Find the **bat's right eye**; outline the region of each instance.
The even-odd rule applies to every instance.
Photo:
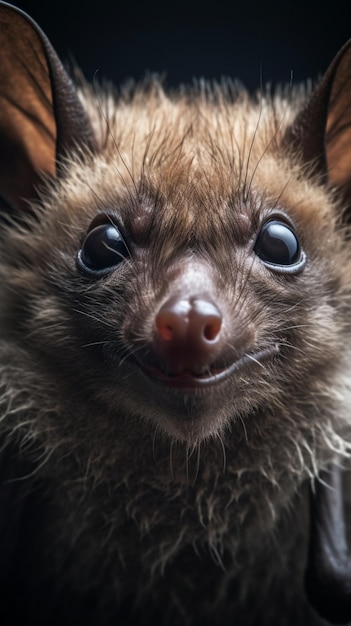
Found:
[[[126,259],[129,258],[129,254],[128,249],[118,228],[114,224],[109,222],[97,226],[88,232],[77,255],[77,264],[79,269],[88,274],[98,276],[111,272]]]
[[[303,269],[306,261],[306,255],[302,250],[298,239],[292,227],[283,221],[276,219],[272,219],[264,224],[257,238],[254,249],[256,254],[267,267],[281,273],[296,273]]]

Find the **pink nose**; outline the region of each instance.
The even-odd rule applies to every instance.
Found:
[[[218,351],[218,344],[220,343],[222,323],[222,314],[216,305],[207,297],[171,297],[161,308],[156,316],[155,322],[156,326],[155,349],[163,369],[172,374],[178,374],[186,370],[196,373],[200,373],[210,366]]]

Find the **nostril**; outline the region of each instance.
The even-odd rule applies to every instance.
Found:
[[[219,317],[215,318],[209,323],[205,326],[204,331],[204,336],[207,341],[214,341],[218,336],[220,332],[221,328],[221,319],[222,318]]]
[[[222,315],[217,306],[212,301],[203,299],[194,299],[192,304],[191,319],[191,323],[194,328],[194,332],[198,334],[200,340],[204,340],[207,342],[214,342],[220,335],[222,324]]]
[[[163,313],[162,315],[158,315],[156,319],[156,327],[158,331],[160,339],[164,341],[169,341],[173,338],[175,331],[174,323],[168,319],[168,316]]]
[[[166,340],[171,340],[173,336],[174,332],[174,329],[171,324],[168,324],[164,325],[160,328],[161,336]]]
[[[160,339],[163,341],[169,342],[183,337],[187,335],[191,309],[191,303],[186,299],[170,299],[161,308],[156,317],[155,323]]]

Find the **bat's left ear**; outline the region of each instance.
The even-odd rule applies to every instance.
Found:
[[[346,207],[351,208],[351,39],[340,50],[325,73],[322,79],[316,87],[306,105],[298,115],[294,123],[288,130],[286,137],[287,142],[301,155],[305,163],[310,163],[315,166],[315,171],[324,176],[330,186],[337,189],[343,200]]]
[[[11,206],[15,212],[27,207],[26,200],[35,197],[36,187],[42,176],[56,176],[59,162],[66,153],[76,146],[85,146],[93,150],[94,144],[92,129],[72,83],[46,36],[30,17],[18,9],[4,2],[0,2],[0,195],[7,206]]]

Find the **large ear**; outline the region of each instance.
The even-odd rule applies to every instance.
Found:
[[[286,134],[286,140],[296,151],[300,152],[304,161],[313,164],[319,173],[325,177],[331,187],[337,188],[345,203],[345,207],[351,209],[351,39],[341,49],[334,59],[321,80],[315,89],[306,105],[298,115],[295,121]]]
[[[329,470],[321,473],[311,498],[310,540],[305,582],[307,596],[311,604],[324,619],[334,624],[349,624],[351,620],[351,562],[346,537],[346,531],[344,513],[342,471],[340,467],[334,464]]]
[[[35,197],[36,187],[42,175],[56,175],[59,161],[64,154],[75,146],[84,144],[92,150],[94,146],[92,129],[71,81],[46,36],[35,23],[24,12],[6,3],[0,1],[0,205],[10,206],[15,210],[26,207],[26,200]]]

